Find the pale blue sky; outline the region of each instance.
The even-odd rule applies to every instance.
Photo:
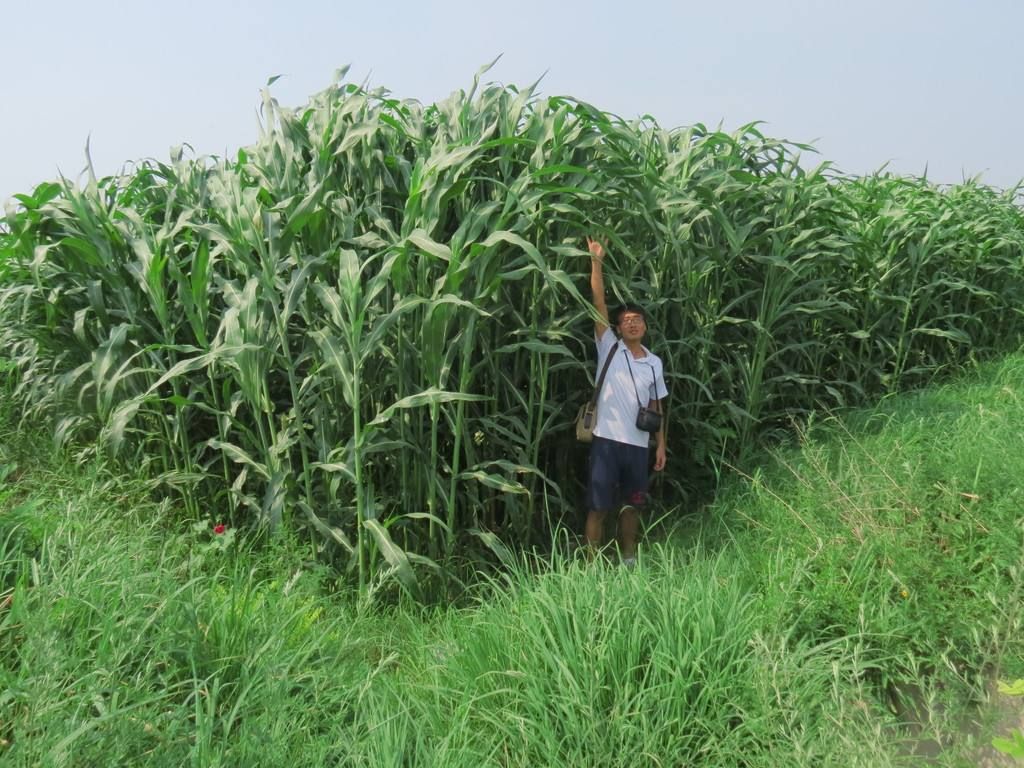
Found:
[[[300,106],[309,95],[330,85],[335,69],[351,63],[350,78],[390,89],[395,96],[430,102],[468,85],[479,66],[503,55],[487,79],[524,86],[542,77],[541,93],[573,95],[626,118],[651,113],[665,128],[701,122],[730,129],[761,119],[768,135],[815,143],[822,158],[851,173],[868,173],[887,162],[895,172],[921,174],[946,184],[980,173],[984,182],[1006,188],[1024,177],[1024,57],[1020,53],[1024,3],[1014,0],[899,0],[735,2],[567,2],[528,0],[498,4],[478,0],[342,2],[292,0],[288,2],[61,0],[0,0],[5,70],[0,137],[0,200],[62,173],[76,179],[84,166],[84,145],[91,135],[92,157],[100,175],[116,172],[125,162],[144,157],[166,158],[170,146],[188,142],[201,154],[224,154],[256,140],[259,91],[271,75],[283,75],[272,90],[283,106]]]

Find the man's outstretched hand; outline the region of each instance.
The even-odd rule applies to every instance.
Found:
[[[602,262],[605,255],[604,249],[600,242],[588,236],[586,238],[588,249],[593,259],[599,262]]]

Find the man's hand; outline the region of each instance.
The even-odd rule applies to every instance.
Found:
[[[600,242],[597,241],[588,236],[586,239],[588,248],[593,260],[599,263],[603,262],[603,260],[605,253],[604,249]]]
[[[659,444],[656,448],[656,455],[654,467],[655,472],[659,472],[663,470],[666,464],[667,459],[665,446],[663,444]]]

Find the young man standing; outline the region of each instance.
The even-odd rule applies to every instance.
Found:
[[[619,539],[622,561],[625,566],[634,566],[639,512],[645,502],[648,488],[649,447],[651,434],[637,427],[637,418],[641,406],[664,412],[662,400],[668,395],[661,360],[641,344],[647,329],[646,316],[641,307],[629,303],[618,310],[614,319],[620,339],[613,333],[606,303],[603,275],[604,248],[600,243],[588,237],[587,243],[591,258],[591,284],[594,306],[603,320],[595,324],[595,336],[598,352],[598,373],[603,369],[609,354],[613,355],[598,399],[597,417],[590,455],[590,477],[588,491],[588,513],[585,534],[588,545],[594,549],[602,544],[606,514],[621,510],[619,521]],[[661,471],[667,463],[663,419],[662,426],[656,433],[655,471]]]

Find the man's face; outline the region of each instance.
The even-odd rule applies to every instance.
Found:
[[[619,331],[623,339],[628,340],[638,340],[642,339],[646,331],[646,323],[643,315],[635,312],[627,311],[621,314],[619,320]]]

